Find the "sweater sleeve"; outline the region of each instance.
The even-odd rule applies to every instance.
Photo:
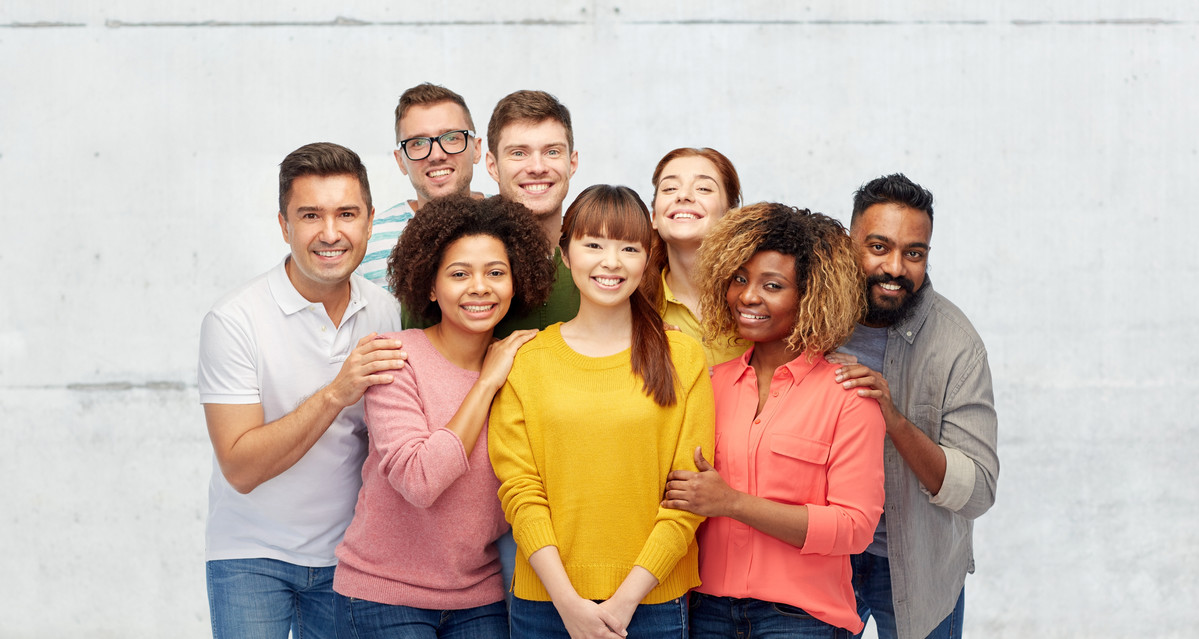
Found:
[[[681,380],[677,415],[682,416],[680,421],[660,424],[658,428],[674,430],[662,437],[660,441],[673,443],[673,447],[663,449],[663,454],[672,454],[670,469],[697,471],[692,451],[698,446],[702,448],[704,457],[709,460],[713,459],[714,443],[714,402],[712,388],[703,352],[697,343],[692,342],[694,349],[687,348],[686,366],[675,366]],[[705,518],[687,511],[667,508],[659,506],[653,527],[635,562],[653,574],[660,582],[664,581],[687,551],[695,536],[696,530]],[[672,350],[683,350],[682,345],[676,342],[672,346]],[[665,474],[660,480],[664,491]]]
[[[827,473],[827,505],[808,504],[809,523],[806,540],[801,550],[803,554],[840,555],[861,553],[871,542],[883,507],[884,489],[883,447],[885,434],[885,424],[877,402],[847,394],[847,400],[839,414],[834,439],[830,449]]]
[[[511,375],[494,400],[489,418],[488,450],[493,468],[501,484],[498,493],[505,516],[512,527],[514,539],[525,558],[543,547],[558,544],[551,520],[549,505],[544,483],[535,459],[529,425],[522,402],[512,383]]]
[[[370,445],[379,451],[379,471],[405,500],[420,508],[430,508],[444,490],[469,469],[469,462],[461,440],[446,428],[431,429],[426,414],[415,371],[421,362],[410,362],[404,368],[388,372],[394,377],[391,384],[370,386],[365,395],[365,417],[370,437]]]

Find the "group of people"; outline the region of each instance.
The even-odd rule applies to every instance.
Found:
[[[849,230],[831,217],[778,203],[743,204],[733,163],[715,149],[678,148],[666,154],[654,169],[649,207],[630,187],[599,184],[586,188],[562,211],[578,161],[569,110],[545,91],[517,91],[499,100],[487,125],[487,153],[462,96],[427,82],[403,92],[396,110],[396,161],[417,197],[375,215],[363,162],[349,149],[330,143],[306,144],[280,164],[278,221],[290,251],[280,264],[217,302],[201,324],[199,391],[214,452],[206,546],[208,592],[214,637],[562,637],[850,637],[873,616],[880,637],[961,637],[965,575],[973,570],[972,521],[993,505],[998,471],[995,410],[985,347],[962,311],[934,291],[926,272],[933,218],[932,195],[899,173],[870,180],[855,193]],[[483,159],[498,196],[470,192],[473,169]]]

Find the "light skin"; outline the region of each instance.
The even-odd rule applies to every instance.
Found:
[[[866,275],[881,274],[911,279],[917,290],[924,284],[932,223],[926,212],[891,203],[869,206],[853,223],[851,234],[861,265]],[[894,405],[888,383],[882,374],[856,362],[856,358],[842,353],[834,353],[827,356],[828,360],[842,365],[836,371],[836,379],[845,389],[856,389],[858,396],[875,398],[878,402],[886,424],[887,435],[901,456],[923,485],[934,495],[940,491],[946,473],[946,457],[941,447],[903,415]],[[873,304],[892,305],[901,303],[908,293],[902,290],[897,291],[875,284],[868,293]]]
[[[399,340],[377,339],[374,333],[362,338],[348,356],[334,380],[311,395],[292,412],[267,424],[261,405],[204,404],[205,416],[210,438],[222,473],[237,492],[246,493],[290,468],[316,443],[344,408],[357,402],[369,386],[393,381],[387,372],[403,367],[405,357]],[[287,275],[298,292],[310,302],[322,304],[335,327],[339,325],[350,298],[349,276],[361,261],[369,235],[372,212],[366,207],[357,179],[352,176],[304,176],[294,180],[287,201],[287,211],[278,214],[284,239],[291,247],[291,255],[286,264]]]
[[[648,260],[643,244],[587,235],[570,240],[564,258],[580,291],[580,308],[578,316],[561,326],[562,337],[573,350],[589,357],[600,357],[620,352],[631,347],[632,317],[629,299],[641,281]],[[610,599],[599,603],[580,597],[569,580],[556,547],[547,545],[529,556],[530,564],[546,588],[572,639],[614,639],[628,635],[626,629],[638,605],[658,583],[657,578],[642,566],[634,566]]]
[[[417,195],[416,200],[409,202],[414,212],[433,198],[451,195],[471,195],[482,198],[480,193],[471,193],[470,188],[474,166],[482,157],[482,140],[476,136],[469,139],[466,150],[456,154],[447,154],[438,143],[432,144],[430,155],[422,160],[409,160],[401,149],[394,149],[393,154],[402,173],[408,177]],[[464,109],[456,103],[447,101],[426,105],[417,105],[409,108],[399,122],[399,134],[401,140],[417,137],[438,137],[447,132],[472,129]]]
[[[499,342],[492,339],[493,329],[507,312],[514,296],[512,273],[506,248],[500,240],[487,234],[461,237],[446,247],[429,298],[438,304],[442,314],[442,321],[424,330],[435,349],[458,368],[480,372],[479,377],[468,392],[457,412],[445,427],[461,440],[467,456],[471,454],[486,423],[492,400],[506,380],[518,348],[536,335],[536,330],[518,330]]]
[[[755,342],[750,364],[755,373],[759,390],[758,414],[765,405],[775,371],[800,355],[802,350],[790,348],[785,342],[795,325],[799,299],[799,289],[795,280],[795,258],[773,251],[760,251],[736,272],[726,293],[726,301],[735,318],[741,338]],[[702,449],[696,448],[694,458],[698,471],[674,470],[669,475],[662,505],[710,517],[722,516],[731,518],[794,546],[802,547],[805,542],[808,525],[807,505],[784,504],[733,489],[702,455]]]
[[[729,209],[729,196],[724,189],[720,173],[715,164],[701,156],[683,156],[670,161],[663,167],[653,201],[653,225],[666,245],[669,268],[667,282],[673,295],[690,310],[695,317],[700,318],[699,307],[700,287],[692,278],[696,261],[696,254],[703,240]]]
[[[519,121],[504,126],[497,138],[497,148],[488,150],[485,163],[489,174],[497,182],[500,195],[507,199],[521,203],[531,210],[539,221],[551,245],[557,244],[561,231],[563,204],[569,190],[569,181],[578,167],[578,152],[570,148],[565,128],[561,123],[551,119],[539,122]]]

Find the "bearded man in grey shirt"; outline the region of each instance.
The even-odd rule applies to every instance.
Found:
[[[873,615],[880,638],[961,638],[966,574],[973,571],[972,522],[994,504],[999,465],[997,454],[997,422],[986,350],[974,327],[957,307],[933,290],[926,271],[933,222],[932,194],[899,173],[872,180],[855,193],[850,233],[866,278],[868,312],[847,344],[828,359],[842,365],[835,374],[844,387],[878,400],[886,423],[884,459],[886,495],[884,512],[871,547],[852,559],[854,588],[863,622]]]

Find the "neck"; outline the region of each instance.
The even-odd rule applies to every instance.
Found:
[[[785,340],[776,340],[771,342],[755,343],[753,353],[750,360],[750,365],[754,367],[760,379],[772,377],[775,370],[798,357],[803,352],[788,348]]]
[[[668,268],[667,282],[674,296],[688,308],[697,319],[702,319],[699,312],[700,289],[693,280],[692,276],[697,259],[697,248],[667,245]]]
[[[459,368],[476,372],[481,371],[484,359],[492,339],[492,331],[477,333],[465,331],[450,323],[444,321],[423,330],[436,350],[447,360]]]
[[[318,303],[323,305],[329,318],[335,327],[339,327],[350,298],[351,289],[349,279],[330,285],[322,285],[306,280],[299,280],[294,274],[294,267],[290,256],[284,265],[289,280],[302,297],[311,303]]]
[[[627,303],[614,306],[601,306],[593,304],[583,297],[580,302],[580,308],[577,316],[562,325],[561,331],[563,338],[572,349],[586,356],[597,357],[611,355],[632,347],[632,317],[631,306]]]
[[[560,205],[553,213],[538,217],[538,221],[551,247],[558,246],[562,231],[562,213]]]

